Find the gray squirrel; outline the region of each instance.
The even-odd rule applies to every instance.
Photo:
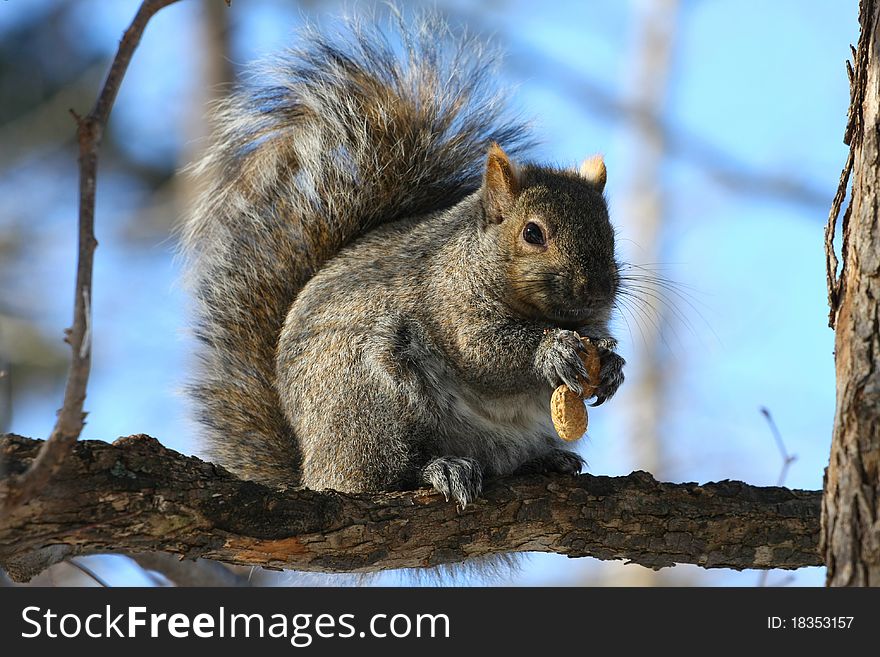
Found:
[[[422,16],[410,26],[395,27],[396,41],[379,27],[350,22],[339,37],[306,30],[297,48],[278,58],[266,80],[243,87],[221,103],[215,115],[217,133],[198,170],[211,177],[182,234],[196,305],[200,364],[191,390],[212,458],[241,477],[269,484],[360,492],[431,486],[463,507],[479,496],[485,478],[520,472],[579,472],[584,461],[556,436],[549,415],[551,392],[561,384],[581,393],[583,335],[600,347],[601,371],[595,406],[611,397],[623,381],[623,364],[607,325],[620,282],[614,235],[603,194],[606,171],[601,159],[588,160],[577,170],[521,162],[531,139],[525,125],[508,117],[502,92],[492,82],[497,57],[475,38],[455,37],[440,19]]]

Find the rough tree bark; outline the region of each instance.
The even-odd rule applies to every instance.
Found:
[[[38,497],[15,509],[0,527],[0,565],[16,580],[26,580],[61,559],[85,553],[163,551],[190,558],[203,557],[232,563],[328,572],[374,571],[387,568],[428,567],[501,552],[540,551],[605,559],[624,559],[654,568],[689,562],[708,568],[797,568],[822,563],[817,550],[821,493],[773,487],[761,488],[731,481],[703,485],[659,483],[641,471],[625,477],[577,476],[535,476],[501,479],[489,485],[482,498],[461,512],[430,490],[367,495],[344,495],[332,491],[278,490],[240,480],[214,465],[169,450],[148,436],[132,436],[114,442],[80,441]],[[1,480],[27,468],[42,442],[9,434],[0,440],[0,460],[6,464]]]
[[[860,2],[861,35],[851,71],[851,105],[845,139],[851,150],[829,220],[826,242],[829,270],[830,322],[836,328],[835,355],[837,382],[837,405],[830,461],[826,474],[823,502],[821,547],[827,567],[827,584],[834,586],[880,586],[880,361],[880,224],[877,219],[880,207],[880,142],[877,135],[880,118],[880,63],[878,59],[880,7],[872,0]],[[839,274],[832,244],[837,217],[844,199],[850,171],[852,175],[851,201],[842,219],[842,262]]]

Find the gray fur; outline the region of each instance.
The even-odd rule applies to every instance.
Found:
[[[215,175],[185,227],[183,238],[197,305],[201,363],[192,391],[213,459],[242,476],[270,483],[358,492],[412,487],[428,483],[463,507],[479,495],[484,478],[522,470],[576,472],[582,463],[555,435],[549,417],[549,397],[555,385],[579,386],[577,375],[584,375],[576,334],[613,342],[606,329],[618,282],[613,236],[600,186],[571,172],[532,165],[510,166],[512,189],[494,196],[491,214],[486,190],[500,179],[483,178],[488,146],[495,141],[514,155],[529,141],[523,126],[505,116],[500,94],[487,91],[495,58],[473,39],[450,39],[448,28],[434,18],[422,18],[411,31],[400,26],[391,38],[376,28],[352,24],[338,40],[311,31],[270,69],[274,83],[244,88],[217,108],[218,138],[198,170]],[[533,253],[521,240],[522,224],[538,216],[553,234],[547,252]],[[604,346],[600,404],[622,381],[622,359]],[[395,54],[390,38],[404,44],[403,58]]]

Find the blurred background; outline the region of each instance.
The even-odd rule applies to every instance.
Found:
[[[685,0],[605,1],[438,0],[434,6],[453,23],[496,40],[507,54],[499,83],[512,86],[514,107],[534,119],[542,159],[571,165],[596,152],[604,153],[609,171],[607,192],[624,259],[663,279],[642,284],[641,299],[624,298],[616,326],[629,377],[616,399],[591,413],[591,429],[579,448],[594,474],[621,475],[638,468],[674,482],[740,479],[753,484],[819,489],[828,456],[834,412],[833,332],[827,327],[823,228],[847,149],[841,142],[849,99],[844,63],[858,35],[857,0]],[[341,12],[386,12],[382,3],[311,0],[234,0],[182,0],[154,17],[131,64],[111,117],[100,160],[96,221],[97,240],[93,308],[93,361],[84,438],[111,441],[124,434],[147,433],[183,453],[200,454],[182,389],[194,358],[174,231],[194,191],[179,170],[199,155],[207,133],[206,106],[256,61],[296,41],[296,28],[307,21],[330,27]],[[84,115],[93,103],[120,38],[139,5],[139,0],[11,0],[0,3],[0,430],[47,438],[60,406],[68,358],[61,331],[71,323],[76,251],[76,147],[70,107]],[[458,584],[567,585],[822,585],[825,570],[738,572],[679,566],[656,573],[638,566],[533,554],[514,573],[459,578]],[[33,583],[92,585],[164,585],[168,580],[122,556],[96,556],[56,565]],[[265,585],[345,583],[347,579],[244,570],[251,583]],[[387,572],[367,583],[412,583],[406,575]]]

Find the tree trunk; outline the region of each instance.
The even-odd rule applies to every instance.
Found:
[[[877,363],[880,352],[880,224],[878,218],[880,179],[880,146],[877,129],[880,112],[880,65],[878,61],[878,8],[873,0],[867,0],[860,3],[861,34],[851,75],[851,104],[845,140],[852,148],[832,210],[826,242],[828,251],[831,324],[836,327],[835,354],[837,385],[837,404],[830,463],[826,471],[823,504],[821,545],[827,567],[827,583],[831,586],[880,586],[880,416],[880,368]],[[850,171],[852,175],[851,199],[842,221],[842,263],[838,277],[832,243],[835,223],[843,200]]]

